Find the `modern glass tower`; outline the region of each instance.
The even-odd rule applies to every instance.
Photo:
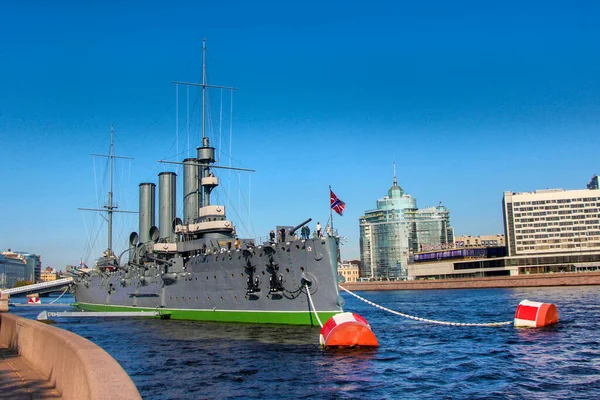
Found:
[[[368,211],[359,220],[360,229],[361,277],[377,280],[396,280],[407,276],[408,264],[410,256],[425,246],[436,246],[440,248],[443,244],[453,243],[453,231],[450,225],[449,212],[444,206],[432,207],[419,210],[415,198],[405,193],[397,183],[395,174],[393,184],[387,195],[377,201],[377,209]]]

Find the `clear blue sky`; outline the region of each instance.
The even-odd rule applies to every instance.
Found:
[[[229,216],[244,221],[237,231],[245,236],[259,237],[278,224],[296,224],[310,217],[324,225],[329,215],[328,184],[347,205],[345,216],[335,218],[335,225],[348,240],[342,249],[343,259],[359,258],[358,217],[375,205],[391,186],[394,160],[400,186],[416,198],[419,208],[444,203],[449,209],[456,234],[502,234],[502,191],[529,191],[542,188],[581,189],[600,168],[598,161],[600,114],[600,2],[558,1],[447,2],[441,1],[243,2],[212,1],[128,2],[4,2],[0,16],[0,130],[1,146],[0,248],[40,253],[43,265],[61,269],[82,259],[91,265],[106,245],[105,226],[94,213],[78,211],[77,207],[95,207],[106,201],[102,159],[95,159],[89,154],[108,152],[110,125],[116,128],[116,154],[135,158],[130,162],[118,162],[114,197],[122,209],[137,210],[139,182],[157,182],[157,173],[175,168],[156,162],[161,159],[182,160],[198,143],[197,92],[190,91],[191,145],[187,143],[186,90],[180,86],[177,103],[172,80],[199,81],[202,38],[207,38],[209,82],[236,87],[231,115],[229,95],[224,93],[221,136],[219,132],[220,92],[211,93],[212,144],[223,144],[222,162],[227,165],[230,145],[234,166],[256,168],[256,173],[239,175],[218,171],[237,211]],[[116,215],[114,240],[117,253],[124,249],[129,232],[137,229],[137,217]],[[91,236],[96,248],[86,244]]]

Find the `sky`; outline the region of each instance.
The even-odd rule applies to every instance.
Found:
[[[241,237],[263,237],[277,225],[296,225],[311,217],[310,228],[329,219],[329,185],[347,207],[343,216],[334,215],[334,226],[343,238],[342,259],[359,259],[359,218],[392,186],[395,162],[398,184],[416,199],[419,209],[441,203],[447,206],[456,235],[503,234],[501,201],[504,191],[522,192],[548,188],[581,189],[600,168],[598,161],[600,114],[600,3],[589,1],[471,1],[251,1],[92,1],[22,2],[4,1],[0,18],[0,181],[0,249],[41,254],[42,266],[63,269],[82,260],[90,266],[106,247],[106,224],[101,213],[78,210],[105,205],[108,189],[107,158],[90,155],[109,153],[111,125],[115,133],[115,154],[134,160],[116,159],[113,193],[120,210],[137,211],[139,182],[158,182],[157,174],[168,170],[183,176],[175,163],[193,155],[200,142],[199,91],[172,81],[199,82],[201,78],[202,38],[206,38],[208,83],[236,88],[235,92],[212,90],[207,103],[207,135],[216,147],[220,164],[256,170],[250,173],[216,170],[221,183],[214,198],[225,205]],[[129,233],[138,230],[136,214],[115,213],[113,243],[117,254],[126,249]],[[183,188],[178,181],[178,203]]]

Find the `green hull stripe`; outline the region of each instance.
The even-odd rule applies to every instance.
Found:
[[[232,322],[251,323],[274,324],[307,325],[319,326],[319,324],[313,312],[258,311],[248,310],[241,311],[227,310],[210,310],[155,308],[150,308],[123,306],[104,305],[87,303],[75,303],[75,306],[83,310],[90,311],[108,312],[115,311],[159,311],[165,314],[169,314],[171,319],[208,321],[221,322]],[[327,311],[325,312],[318,312],[319,318],[323,324],[331,317],[342,311]]]

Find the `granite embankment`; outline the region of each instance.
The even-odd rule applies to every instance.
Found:
[[[570,286],[600,285],[600,272],[582,272],[577,273],[536,274],[511,276],[473,278],[397,281],[350,282],[340,284],[345,288],[352,291],[409,290],[440,289],[467,289],[490,288],[533,287]]]
[[[0,313],[0,347],[5,347],[37,369],[60,394],[63,399],[75,399],[80,400],[91,399],[95,400],[106,399],[142,399],[134,383],[117,361],[101,348],[90,341],[71,332],[47,325],[40,322],[19,317],[9,313]]]

